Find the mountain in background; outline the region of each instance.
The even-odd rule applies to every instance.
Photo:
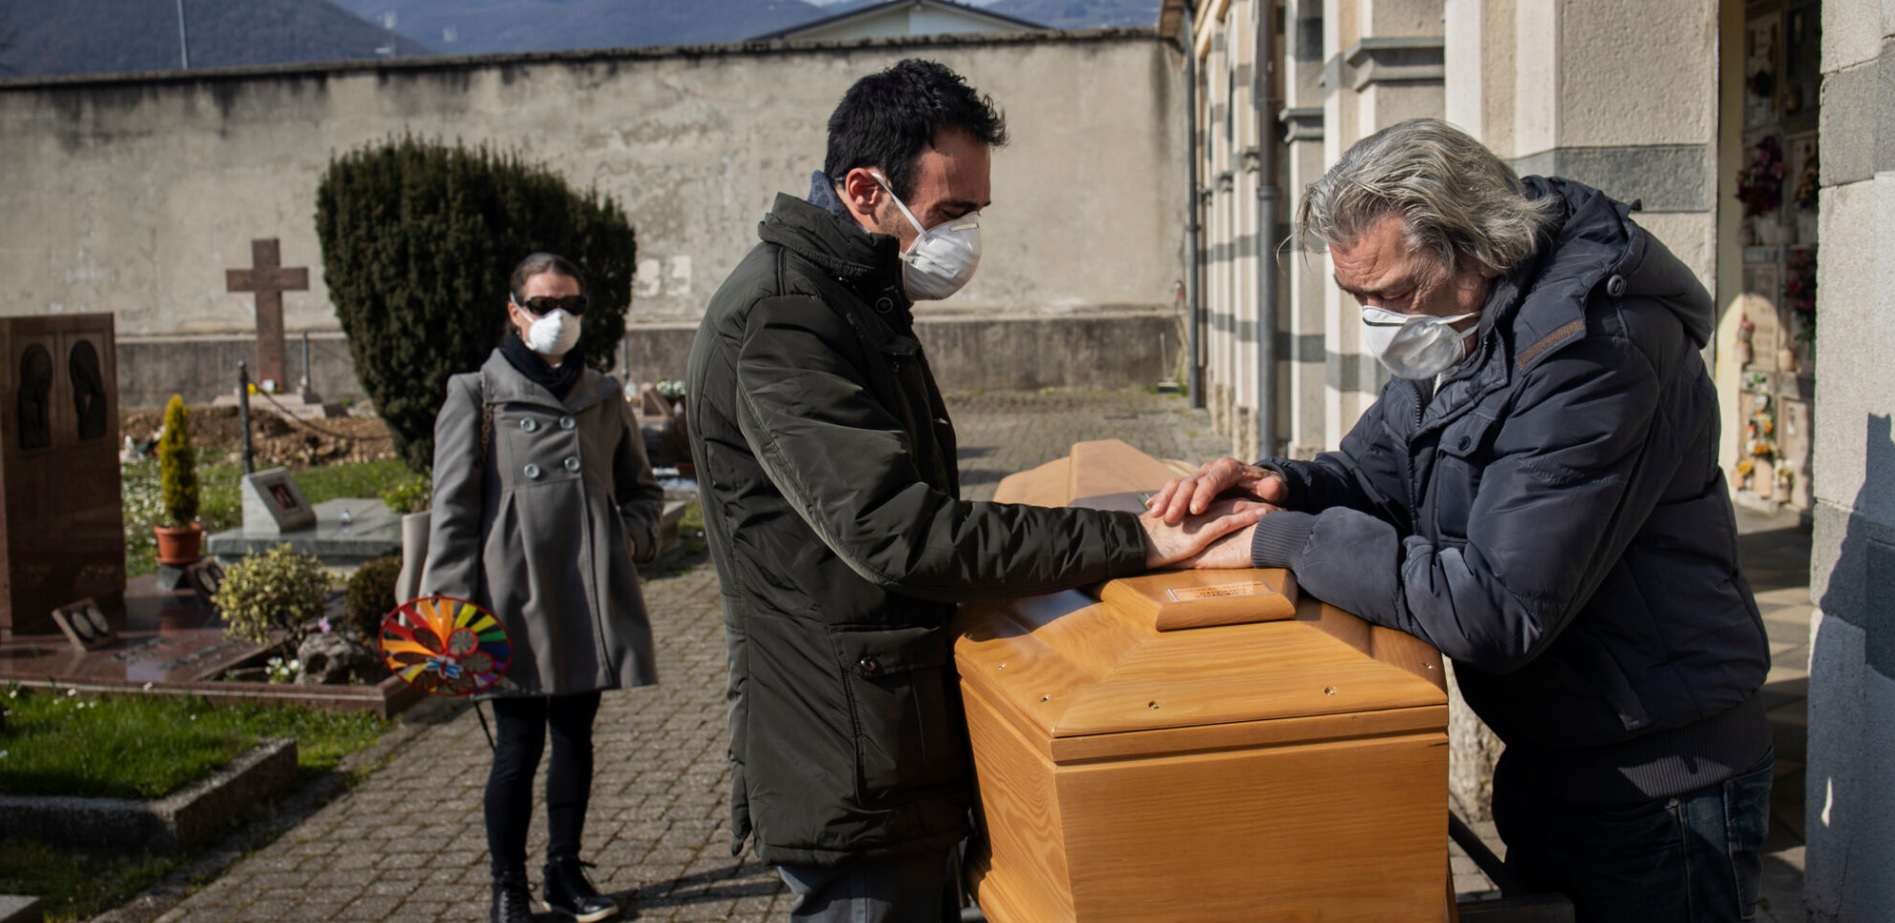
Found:
[[[478,0],[336,0],[341,6],[369,21],[382,22],[392,13],[395,29],[446,54],[475,54],[732,42],[832,15],[840,8],[826,8],[797,0]]]
[[[177,70],[180,66],[178,8],[175,2],[108,0],[0,0],[0,76],[12,77],[143,71]],[[191,68],[204,68],[377,58],[379,48],[401,57],[431,54],[425,45],[389,32],[325,0],[184,0]]]
[[[339,5],[369,21],[381,23],[392,13],[394,29],[445,54],[472,54],[735,42],[877,4],[883,0],[830,0],[825,4],[798,0],[472,0],[335,0]],[[1060,28],[1155,25],[1161,0],[977,0],[965,4]]]
[[[1162,0],[1000,0],[984,7],[991,11],[1043,24],[1056,29],[1073,29],[1112,26],[1132,26],[1147,27],[1156,25]]]

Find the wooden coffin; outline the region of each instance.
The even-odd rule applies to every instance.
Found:
[[[1311,920],[1440,921],[1447,883],[1447,707],[1439,655],[1423,643],[1298,594],[1285,570],[1159,572],[1098,588],[966,607],[956,651],[980,792],[981,834],[968,870],[980,907],[994,923]],[[1071,457],[1004,481],[995,498],[1002,502],[1130,506],[1176,471],[1119,442],[1079,444]]]

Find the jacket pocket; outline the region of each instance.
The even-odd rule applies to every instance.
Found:
[[[951,635],[944,626],[885,629],[832,628],[854,726],[857,793],[863,806],[886,806],[904,801],[935,786],[962,781],[967,775],[967,746],[955,679],[948,667]]]
[[[1432,540],[1463,544],[1468,536],[1469,516],[1482,479],[1492,421],[1476,414],[1470,414],[1442,431],[1430,479],[1428,503],[1434,532]]]

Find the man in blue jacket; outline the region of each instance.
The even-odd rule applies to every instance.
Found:
[[[1495,772],[1494,813],[1510,867],[1527,886],[1570,894],[1583,921],[1703,921],[1751,918],[1774,758],[1758,690],[1768,669],[1767,639],[1750,590],[1736,563],[1734,514],[1717,460],[1718,403],[1700,354],[1713,328],[1713,303],[1694,274],[1629,217],[1633,210],[1578,182],[1516,175],[1479,142],[1439,120],[1413,120],[1363,139],[1308,191],[1297,220],[1305,242],[1330,253],[1337,284],[1361,305],[1364,341],[1394,377],[1337,450],[1310,461],[1221,459],[1163,489],[1152,505],[1172,522],[1224,495],[1248,495],[1281,508],[1205,554],[1199,564],[1290,567],[1306,591],[1372,621],[1424,638],[1453,660],[1463,697],[1508,746]]]

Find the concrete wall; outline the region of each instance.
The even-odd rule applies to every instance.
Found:
[[[1815,491],[1812,593],[1819,610],[1812,628],[1809,701],[1808,818],[1805,898],[1815,921],[1895,920],[1895,735],[1888,717],[1895,714],[1895,498],[1895,366],[1895,330],[1886,296],[1895,280],[1895,8],[1875,0],[1826,0],[1823,10],[1822,177],[1817,352],[1822,362],[1816,388],[1813,458]]]
[[[1171,316],[1182,268],[1184,180],[1178,56],[1146,29],[491,57],[0,84],[0,275],[11,280],[0,314],[115,311],[123,352],[155,375],[121,375],[128,397],[198,386],[199,368],[255,329],[252,297],[225,292],[225,269],[248,267],[252,238],[280,237],[285,265],[310,267],[311,290],[284,296],[289,333],[336,330],[314,230],[314,190],[332,154],[403,133],[508,148],[618,198],[639,231],[632,333],[695,323],[708,296],[755,239],[755,226],[778,191],[802,195],[823,157],[826,119],[850,82],[907,56],[932,57],[954,67],[1005,109],[1014,142],[994,159],[994,206],[983,215],[984,260],[973,283],[953,300],[923,308],[927,320],[999,329],[1018,320],[1023,338],[1048,316]],[[317,386],[331,397],[350,396],[342,367],[326,372],[319,362]],[[1148,384],[1154,375],[1110,362],[1128,384]],[[201,357],[180,346],[180,336],[206,345]],[[1032,378],[1044,369],[1027,367],[999,377]],[[288,368],[300,376],[300,353],[292,344]],[[639,377],[676,377],[678,367]]]

